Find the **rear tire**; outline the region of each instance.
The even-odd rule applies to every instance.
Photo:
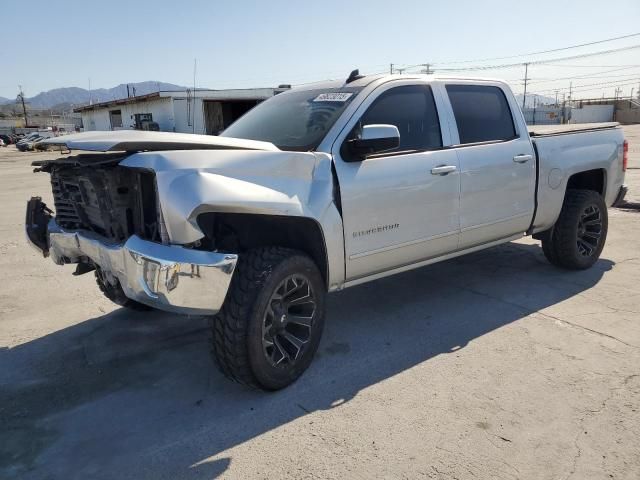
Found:
[[[560,215],[553,228],[544,234],[542,238],[542,246],[545,257],[554,265],[565,269],[580,270],[589,268],[598,260],[605,244],[608,228],[608,215],[606,205],[601,195],[595,191],[571,189],[567,191]]]
[[[118,283],[114,285],[108,282],[102,271],[99,267],[96,267],[95,274],[96,282],[100,290],[104,295],[107,298],[116,304],[122,307],[137,311],[145,311],[152,310],[152,308],[144,304],[128,298],[125,294],[120,284]]]
[[[326,288],[322,277],[316,265],[308,256],[294,250],[278,247],[267,247],[250,250],[240,256],[225,302],[221,310],[213,319],[213,352],[215,361],[223,374],[232,380],[249,386],[266,390],[278,390],[294,382],[309,366],[318,347],[323,329]]]

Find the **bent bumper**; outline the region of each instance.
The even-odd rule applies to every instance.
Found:
[[[220,310],[225,298],[237,260],[237,255],[188,249],[180,246],[172,246],[146,241],[134,235],[122,244],[109,244],[103,238],[86,231],[68,231],[59,226],[54,219],[50,219],[48,225],[48,238],[49,254],[58,265],[91,261],[118,279],[127,297],[153,307],[167,311],[186,314],[213,314]],[[36,248],[46,254],[40,246],[32,242]]]

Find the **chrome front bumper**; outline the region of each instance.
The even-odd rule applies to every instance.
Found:
[[[86,231],[66,231],[51,218],[48,224],[48,238],[49,254],[55,263],[60,265],[90,260],[105,271],[110,273],[118,279],[127,297],[145,304],[162,310],[185,314],[213,314],[220,310],[224,301],[238,257],[234,254],[201,251],[146,241],[134,235],[123,244],[108,244],[103,238]]]

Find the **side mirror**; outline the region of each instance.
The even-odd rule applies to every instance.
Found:
[[[359,159],[363,159],[369,155],[392,150],[396,148],[400,145],[400,134],[397,127],[393,125],[383,124],[372,124],[363,126],[360,137],[348,141],[348,147],[351,153]]]

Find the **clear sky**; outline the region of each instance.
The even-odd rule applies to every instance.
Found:
[[[27,2],[3,0],[0,57],[0,96],[15,98],[18,83],[24,86],[26,97],[57,87],[77,86],[87,88],[89,77],[93,88],[109,88],[121,83],[154,80],[190,86],[193,82],[193,61],[197,59],[197,87],[217,88],[268,86],[344,77],[356,66],[366,73],[388,70],[391,62],[400,66],[430,63],[444,67],[523,62],[526,57],[497,61],[450,65],[446,62],[493,58],[557,48],[640,32],[640,0],[595,1],[466,1],[347,0],[281,1],[130,1],[31,0]],[[567,89],[573,76],[575,98],[611,94],[618,84],[626,96],[640,83],[640,49],[546,65],[532,65],[529,69],[532,90],[553,96],[555,89]],[[640,36],[613,42],[543,55],[532,55],[529,59],[549,59],[640,44]],[[523,67],[463,73],[509,79],[516,92],[522,91]],[[602,86],[592,84],[618,82]]]

